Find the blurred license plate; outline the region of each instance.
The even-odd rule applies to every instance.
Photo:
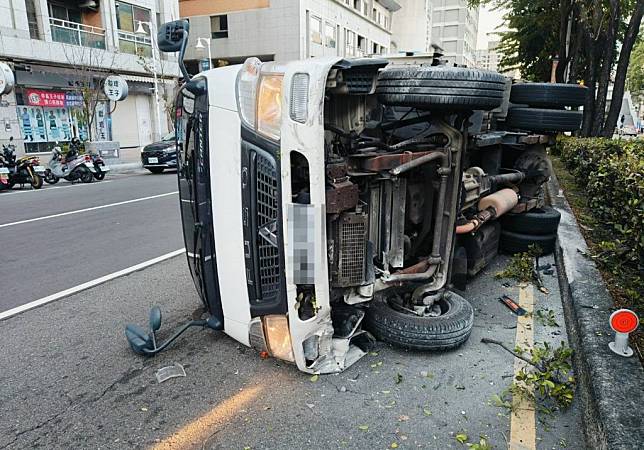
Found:
[[[108,166],[101,166],[99,167],[102,172],[106,172],[110,171],[110,167]]]
[[[154,164],[158,163],[158,158],[154,157],[149,157],[148,159],[148,163],[150,164]]]
[[[45,171],[45,167],[43,166],[34,166],[34,171],[38,173],[44,173]]]
[[[0,174],[9,174],[9,170],[7,168],[1,167],[0,168]]]

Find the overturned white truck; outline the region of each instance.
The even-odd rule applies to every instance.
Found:
[[[551,176],[545,149],[552,138],[548,133],[579,129],[582,112],[566,109],[584,104],[585,89],[577,86],[516,84],[497,73],[444,65],[392,66],[385,59],[345,59],[337,57],[278,63],[248,59],[243,65],[213,69],[190,78],[184,68],[185,81],[176,101],[179,187],[186,254],[196,287],[207,311],[207,319],[190,322],[165,344],[157,345],[155,331],[160,327],[160,311],[152,310],[150,333],[131,325],[126,331],[132,348],[140,354],[153,354],[161,350],[188,326],[199,325],[221,330],[239,342],[295,364],[305,373],[341,372],[365,354],[375,337],[410,349],[446,351],[468,340],[474,320],[472,306],[452,289],[480,271],[501,248],[515,253],[537,243],[545,252],[552,251],[559,216],[543,205],[542,184]],[[158,35],[161,51],[180,51],[182,60],[188,33],[187,21],[167,23]]]

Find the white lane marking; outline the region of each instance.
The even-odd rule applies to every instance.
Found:
[[[66,216],[96,210],[117,206],[163,197],[176,194],[179,192],[177,190],[172,192],[150,196],[119,202],[104,205],[77,210],[29,219],[4,224],[0,224],[0,228],[3,228],[28,223],[44,220]]]
[[[46,304],[77,293],[107,282],[122,276],[130,274],[184,253],[186,248],[182,248],[171,252],[149,260],[84,283],[48,296],[11,309],[0,313],[0,320],[6,319],[15,315]]]
[[[49,187],[42,189],[38,189],[24,190],[8,192],[4,194],[0,194],[0,197],[5,196],[21,194],[37,192],[46,192],[50,191],[82,186],[89,186],[102,185],[111,182],[115,180],[106,180],[104,181],[88,183],[81,183],[63,186],[59,186]]]

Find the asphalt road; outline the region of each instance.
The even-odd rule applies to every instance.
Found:
[[[0,448],[203,449],[399,448],[466,449],[455,437],[465,433],[468,442],[477,442],[482,434],[494,449],[505,449],[512,435],[531,436],[535,445],[511,448],[584,449],[578,399],[570,410],[549,415],[538,412],[523,432],[505,408],[495,406],[492,397],[510,386],[516,360],[501,348],[479,342],[483,336],[499,339],[511,348],[518,344],[517,317],[495,299],[503,292],[518,300],[520,288],[491,277],[506,264],[501,257],[470,285],[464,296],[475,306],[475,325],[470,339],[457,351],[437,354],[405,351],[382,344],[342,374],[312,378],[292,366],[273,359],[264,359],[223,334],[207,330],[192,330],[157,357],[146,359],[131,352],[122,333],[126,322],[146,323],[149,307],[160,304],[164,319],[159,335],[162,339],[192,316],[198,315],[199,302],[183,256],[178,257],[0,322],[0,443]],[[559,326],[531,323],[535,341],[555,344],[566,339],[556,276],[543,276],[550,295],[534,290],[535,309],[551,309]],[[155,370],[176,363],[183,364],[187,376],[157,383]]]
[[[19,306],[173,251],[183,247],[178,199],[176,173],[157,175],[141,172],[134,174],[109,174],[105,181],[88,184],[72,184],[64,182],[38,190],[31,189],[0,191],[0,228],[1,281],[0,312]]]

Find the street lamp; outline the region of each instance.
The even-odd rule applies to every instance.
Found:
[[[161,137],[161,117],[159,99],[159,95],[157,71],[157,62],[160,58],[157,57],[155,40],[152,22],[146,21],[138,21],[138,25],[135,33],[145,35],[149,34],[145,30],[143,26],[145,23],[148,27],[150,34],[152,49],[153,70],[154,86],[154,91],[156,106],[157,132],[159,140]]]
[[[212,66],[211,43],[210,39],[206,38],[199,37],[198,39],[197,37],[197,42],[195,48],[198,50],[202,50],[205,48],[203,42],[207,43],[208,53],[208,69],[212,69]]]

